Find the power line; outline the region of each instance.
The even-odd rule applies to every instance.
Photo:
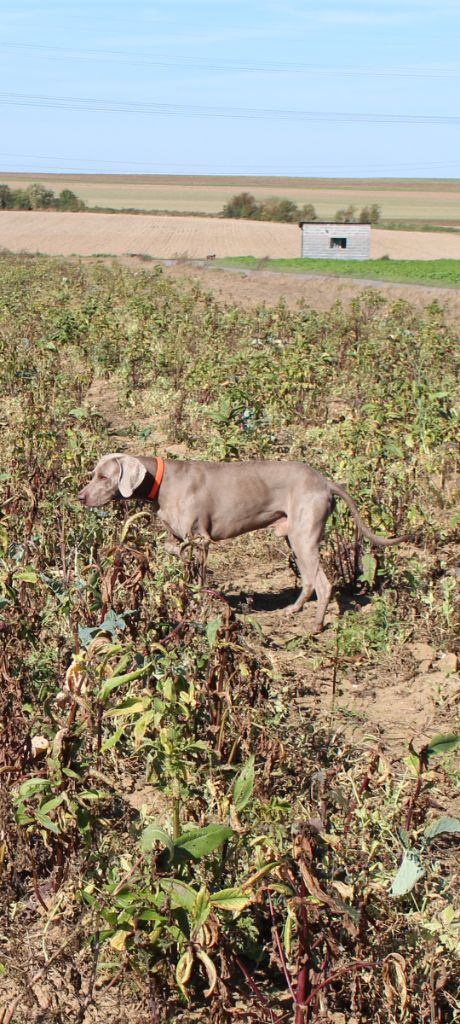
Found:
[[[272,173],[293,176],[295,170],[301,173],[301,177],[311,176],[312,172],[347,171],[361,167],[363,164],[341,164],[329,165],[323,164],[311,165],[306,161],[297,165],[290,164],[288,171],[285,165],[248,165],[232,171],[228,164],[221,165],[213,164],[180,164],[168,162],[109,160],[105,158],[97,158],[89,159],[81,157],[0,152],[0,158],[16,160],[33,160],[50,163],[67,165],[71,163],[91,166],[85,173],[101,173],[94,168],[105,167],[116,167],[143,168],[157,174],[160,167],[164,173],[172,173],[171,168],[184,174],[191,173],[190,167],[205,174],[212,167],[213,171],[221,171],[223,176],[254,173],[268,175]],[[424,170],[443,167],[460,167],[460,158],[456,160],[447,160],[430,161],[422,163],[416,162],[405,164],[385,164],[373,165],[373,174],[391,171]],[[62,171],[66,175],[79,173],[74,170],[68,172]],[[35,173],[46,173],[41,170]],[[304,170],[308,166],[308,173]],[[29,172],[28,167],[24,173]]]
[[[304,73],[325,75],[387,77],[422,78],[450,78],[460,76],[460,66],[456,65],[410,66],[410,65],[379,67],[365,65],[349,67],[333,66],[294,62],[254,62],[232,58],[224,59],[189,57],[182,55],[173,55],[111,50],[58,47],[46,44],[12,43],[0,43],[0,49],[15,52],[35,53],[44,59],[68,61],[94,62],[103,59],[111,62],[131,65],[222,72],[283,74],[290,73]]]
[[[89,111],[98,111],[148,115],[257,120],[338,123],[347,124],[351,123],[407,125],[440,125],[453,126],[460,123],[460,115],[449,115],[373,113],[289,110],[265,108],[232,107],[157,103],[158,102],[109,100],[92,97],[56,97],[31,94],[9,93],[0,93],[0,103],[8,105]]]

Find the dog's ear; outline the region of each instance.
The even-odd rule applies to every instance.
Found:
[[[127,498],[132,497],[133,493],[140,485],[146,476],[147,470],[137,457],[126,455],[119,455],[117,459],[120,469],[118,483],[118,489],[123,498]]]

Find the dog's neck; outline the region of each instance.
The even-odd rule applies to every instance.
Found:
[[[163,460],[155,457],[146,457],[140,459],[146,469],[146,474],[143,480],[133,493],[133,497],[137,499],[154,501],[157,499],[164,471],[164,464]]]

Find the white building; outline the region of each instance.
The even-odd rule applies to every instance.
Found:
[[[363,260],[370,258],[370,224],[352,223],[310,222],[304,221],[299,224],[301,231],[301,257],[308,258],[322,258]]]

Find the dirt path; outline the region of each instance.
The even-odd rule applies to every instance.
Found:
[[[226,271],[209,267],[193,267],[178,263],[165,268],[165,273],[169,276],[198,281],[203,288],[211,292],[221,301],[227,304],[238,304],[249,309],[262,304],[273,305],[283,299],[290,308],[295,308],[301,302],[310,307],[320,310],[328,310],[338,299],[346,306],[366,288],[375,288],[392,302],[403,299],[411,303],[419,311],[436,300],[445,308],[447,318],[454,322],[460,322],[460,291],[455,289],[428,287],[424,286],[370,281],[346,280],[337,278],[264,271]],[[129,260],[130,265],[141,261]]]

